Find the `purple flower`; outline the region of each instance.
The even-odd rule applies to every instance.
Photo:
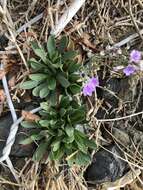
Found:
[[[88,84],[83,87],[83,92],[84,96],[91,96],[93,91],[93,88]]]
[[[95,87],[98,86],[99,86],[99,81],[97,77],[95,77],[97,78],[93,77],[89,80],[88,85],[89,83],[91,87],[95,90]]]
[[[93,78],[89,79],[89,81],[85,84],[83,88],[83,92],[84,96],[91,96],[92,94],[95,90],[96,86],[99,86],[99,81],[97,77],[95,78],[96,77],[91,77]]]
[[[132,50],[130,54],[130,62],[133,62],[138,63],[141,59],[141,52],[137,50]]]
[[[132,74],[136,71],[136,69],[133,65],[129,65],[123,69],[123,73],[124,72],[126,76],[130,76]]]

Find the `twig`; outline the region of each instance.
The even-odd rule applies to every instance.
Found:
[[[57,10],[56,11],[55,22],[57,26],[58,20],[58,15],[59,17],[58,12],[60,4],[60,0],[57,0],[56,8]]]
[[[97,118],[95,119],[99,122],[110,122],[117,121],[130,118],[133,117],[143,114],[143,111],[135,113],[134,113],[130,115],[122,117],[109,119],[97,119]]]
[[[141,174],[141,170],[138,174],[138,176],[135,169],[130,163],[129,161],[128,163],[133,173],[137,179],[138,179],[142,186],[143,186],[143,182],[139,176]],[[128,158],[125,153],[125,157],[127,161],[128,159]],[[133,181],[133,180],[132,179],[132,181]],[[131,182],[130,181],[130,183],[131,183]]]
[[[15,45],[18,51],[25,66],[28,71],[29,71],[29,69],[27,65],[26,61],[22,52],[18,44],[17,44],[15,32],[16,31],[12,30],[13,26],[12,24],[9,24],[13,22],[12,21],[11,16],[10,16],[8,11],[7,10],[7,14],[9,18],[10,19],[7,18],[5,14],[3,14],[3,22],[5,23],[8,30],[11,36],[11,39]],[[11,22],[9,23],[9,19]]]
[[[28,28],[29,27],[33,24],[41,19],[42,19],[42,18],[44,14],[42,13],[38,15],[25,24],[23,25],[16,31],[17,35]]]
[[[135,20],[133,13],[132,14],[132,9],[131,0],[128,0],[129,6],[129,13],[132,21],[135,27],[137,32],[142,40],[143,40],[143,36],[141,34],[138,26]]]
[[[129,161],[122,157],[123,156],[118,155],[115,153],[109,150],[105,147],[100,144],[99,145],[100,147],[106,151],[110,153],[116,157],[124,161],[129,164],[129,163],[133,166],[134,166],[139,169],[143,170],[143,167],[138,165],[135,163]]]
[[[7,0],[1,0],[1,3],[3,7],[4,13],[6,13],[7,4]]]
[[[14,122],[17,120],[17,116],[12,102],[9,91],[7,81],[5,76],[3,76],[2,81],[4,89],[8,104],[12,117]],[[1,69],[3,69],[3,64],[1,64]]]
[[[9,32],[13,41],[13,42],[15,45],[21,57],[21,59],[22,59],[25,66],[27,70],[28,72],[29,70],[27,63],[23,54],[22,51],[17,43],[15,36],[10,28],[10,27],[7,26]]]
[[[138,33],[134,33],[136,34],[133,34],[121,41],[117,43],[110,47],[110,50],[112,50],[116,48],[119,48],[124,45],[128,43],[138,37],[140,35]],[[141,34],[143,34],[143,28],[141,31],[140,29],[140,34]]]
[[[51,35],[52,34],[56,36],[60,34],[62,32],[65,27],[70,21],[77,12],[85,2],[85,0],[74,0],[74,1],[70,6],[64,13],[59,20],[54,29],[54,30],[51,31]]]
[[[18,175],[17,175],[12,163],[9,157],[6,159],[6,162],[8,166],[8,167],[12,173],[18,183],[20,183],[19,178],[18,180]]]

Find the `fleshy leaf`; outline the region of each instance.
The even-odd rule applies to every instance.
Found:
[[[47,44],[47,48],[48,52],[50,55],[51,57],[55,51],[56,48],[55,39],[53,35],[52,35],[50,36],[49,36]]]
[[[25,89],[31,89],[37,86],[39,84],[37,83],[39,82],[35,81],[29,80],[31,81],[27,81],[21,84],[20,83],[20,88]]]
[[[36,150],[36,151],[33,156],[33,160],[36,161],[40,161],[43,157],[47,151],[48,147],[49,142],[48,144],[48,142],[42,143],[44,142],[41,142],[37,149]]]

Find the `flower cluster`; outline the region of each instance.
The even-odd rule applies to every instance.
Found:
[[[129,63],[129,65],[125,67],[123,66],[118,66],[114,68],[114,72],[115,71],[122,69],[123,69],[123,73],[127,76],[129,76],[133,74],[139,70],[141,70],[141,65],[142,53],[140,51],[136,50],[132,50],[130,54]]]
[[[142,56],[140,51],[136,50],[132,50],[130,54],[130,63],[133,63],[131,64],[130,64],[126,67],[123,69],[124,74],[127,76],[129,76],[134,73],[138,70],[138,65],[137,65],[140,61]],[[134,65],[135,62],[136,65]]]
[[[84,86],[83,89],[83,95],[86,96],[92,96],[92,94],[95,90],[98,85],[99,87],[99,81],[97,77],[93,77],[90,79],[89,80]]]

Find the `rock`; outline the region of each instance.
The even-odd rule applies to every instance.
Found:
[[[8,45],[8,41],[9,41],[7,37],[3,34],[1,35],[0,36],[0,51],[4,51],[6,46]]]
[[[22,157],[31,157],[35,149],[35,145],[33,144],[25,145],[21,145],[19,144],[21,140],[27,137],[30,132],[30,130],[29,129],[25,129],[19,125],[19,129],[17,134],[16,139],[11,151],[11,156]],[[12,118],[10,113],[7,114],[7,115],[0,118],[0,141],[1,139],[0,148],[0,156],[2,156],[2,151],[5,145],[7,138],[9,134],[10,128],[12,124],[13,123]]]
[[[124,173],[127,168],[127,164],[116,156],[115,155],[121,156],[121,154],[118,148],[114,145],[107,147],[108,150],[112,152],[112,153],[109,152],[103,149],[99,150],[93,157],[93,161],[92,162],[87,168],[84,174],[84,177],[88,184],[98,184],[111,181],[114,181],[119,178],[123,176]],[[114,154],[114,155],[112,154],[113,152]]]

